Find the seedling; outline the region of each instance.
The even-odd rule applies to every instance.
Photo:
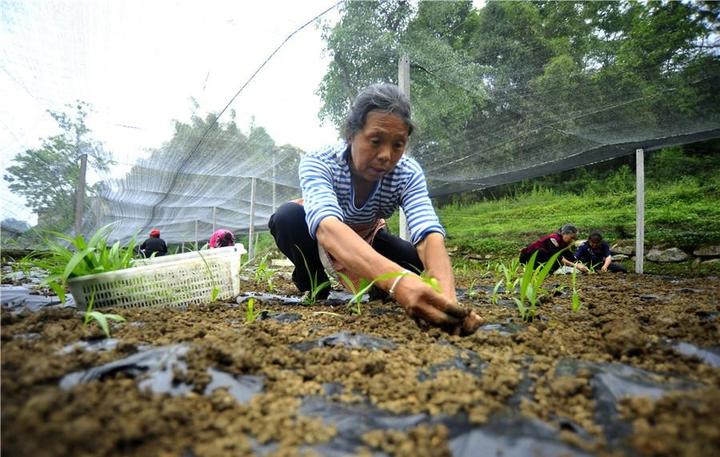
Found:
[[[65,287],[69,279],[88,275],[124,269],[130,267],[133,256],[135,244],[135,237],[131,239],[127,247],[122,248],[119,241],[108,247],[107,242],[111,229],[111,225],[106,225],[98,230],[87,242],[81,234],[73,237],[57,232],[48,231],[47,234],[68,242],[67,246],[59,241],[48,238],[44,239],[50,251],[49,256],[40,257],[34,253],[22,260],[50,273],[44,282],[60,298],[61,302],[65,302]]]
[[[212,281],[213,285],[211,292],[211,301],[216,301],[221,291],[221,289],[217,283],[215,276],[212,271],[207,261],[200,251],[198,251],[198,255],[199,255],[203,262],[208,276]]]
[[[254,298],[249,298],[246,305],[245,323],[248,324],[254,322],[257,318],[261,311],[254,309]]]
[[[295,244],[296,249],[300,252],[310,281],[310,291],[303,300],[303,303],[307,305],[313,305],[317,301],[317,297],[320,292],[326,288],[330,287],[330,280],[318,284],[317,273],[311,274],[309,266],[302,250]]]
[[[499,297],[499,291],[501,286],[506,294],[512,294],[520,281],[520,278],[518,272],[520,264],[518,259],[514,259],[507,265],[506,265],[499,261],[495,266],[496,277],[500,277],[493,289],[491,300],[493,304],[496,304]]]
[[[342,278],[344,282],[351,290],[353,297],[348,301],[348,306],[353,314],[357,315],[361,315],[361,301],[363,296],[373,285],[379,281],[396,278],[400,276],[407,276],[413,273],[397,272],[393,272],[378,276],[371,281],[364,278],[360,278],[358,287],[357,288],[348,276],[340,272],[336,273]]]
[[[273,292],[274,286],[272,280],[273,272],[271,271],[267,262],[267,256],[264,256],[259,262],[254,275],[254,280],[257,285],[265,285],[268,292]]]
[[[576,283],[577,269],[573,268],[571,279],[572,281],[572,311],[577,313],[581,307],[581,303],[579,294],[579,290],[577,288]]]
[[[535,267],[535,263],[537,255],[536,251],[525,266],[524,272],[520,282],[520,298],[514,298],[521,318],[526,321],[532,320],[536,315],[537,307],[537,303],[541,295],[548,293],[541,287],[544,281],[558,257],[562,252],[561,250],[555,254],[545,263]],[[527,300],[528,305],[524,304]]]
[[[110,338],[110,331],[108,321],[108,319],[118,322],[124,322],[125,320],[121,315],[105,313],[93,310],[94,300],[94,293],[92,293],[85,312],[83,322],[83,326],[87,326],[92,320],[95,320],[104,332],[107,338]]]

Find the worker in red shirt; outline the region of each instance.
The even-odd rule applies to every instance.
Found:
[[[565,224],[558,232],[547,235],[537,240],[521,250],[520,257],[520,262],[526,264],[535,252],[538,252],[535,261],[535,265],[548,262],[555,253],[561,252],[550,271],[553,272],[561,266],[565,266],[574,267],[583,272],[588,272],[588,268],[581,263],[577,262],[569,246],[576,240],[578,231],[574,225],[570,224]]]

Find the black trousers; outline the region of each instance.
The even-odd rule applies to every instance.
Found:
[[[275,213],[271,216],[268,224],[270,231],[280,251],[289,258],[295,267],[292,275],[293,281],[300,291],[307,291],[311,289],[311,283],[310,278],[316,275],[317,283],[322,283],[328,279],[319,257],[317,241],[310,236],[308,227],[305,220],[305,211],[302,205],[292,202],[288,202],[279,207]],[[416,249],[411,243],[391,234],[383,228],[375,237],[372,246],[379,254],[397,263],[403,268],[415,272],[422,272],[424,268]]]

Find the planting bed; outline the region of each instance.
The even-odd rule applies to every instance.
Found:
[[[152,456],[306,455],[495,456],[615,455],[720,456],[720,283],[717,278],[678,279],[631,275],[591,275],[579,278],[583,308],[574,314],[566,291],[543,304],[534,323],[522,323],[509,299],[490,304],[491,278],[474,282],[483,285],[461,295],[461,301],[477,310],[486,321],[476,334],[463,338],[421,328],[392,303],[365,303],[360,316],[353,316],[341,302],[349,297],[334,293],[329,302],[308,307],[276,295],[256,295],[255,308],[263,312],[255,323],[245,323],[245,303],[218,303],[184,309],[114,309],[128,320],[112,326],[112,339],[106,341],[95,325],[84,329],[77,309],[34,306],[32,310],[3,305],[2,317],[2,453],[9,456],[147,455]],[[294,293],[289,283],[276,279],[277,295]],[[244,283],[245,295],[262,292],[253,283]],[[549,282],[568,285],[569,277],[552,277]]]

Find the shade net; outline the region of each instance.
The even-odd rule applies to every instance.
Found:
[[[167,242],[206,240],[215,227],[246,233],[250,225],[262,231],[277,205],[300,196],[297,168],[301,155],[334,142],[352,98],[364,87],[375,82],[398,82],[398,61],[407,57],[415,129],[408,152],[423,165],[432,196],[455,194],[563,171],[634,153],[720,137],[720,70],[717,5],[713,3],[555,2],[310,2],[300,6],[279,1],[262,9],[245,2],[215,3],[199,6],[121,2],[2,2],[2,48],[0,84],[6,102],[1,110],[5,157],[42,148],[42,139],[59,133],[48,111],[77,113],[77,101],[85,103],[87,132],[59,131],[74,151],[66,168],[46,164],[60,180],[74,182],[79,154],[89,154],[89,188],[81,231],[89,233],[106,224],[114,224],[113,238],[124,240],[158,227]],[[56,201],[33,207],[48,222],[59,207]],[[65,214],[74,203],[73,184],[65,192]],[[4,188],[4,207],[18,205]],[[112,159],[104,169],[93,167],[102,156]]]

